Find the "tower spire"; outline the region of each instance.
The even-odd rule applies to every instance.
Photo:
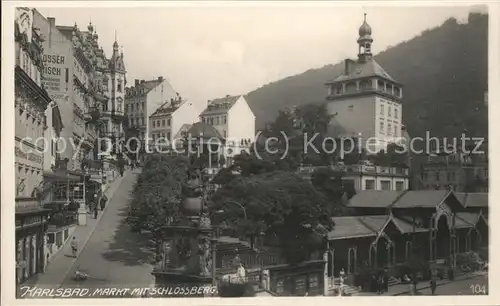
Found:
[[[372,57],[371,49],[371,45],[373,41],[372,36],[371,38],[372,31],[371,27],[367,24],[366,18],[367,14],[365,12],[364,14],[364,19],[363,23],[359,29],[358,34],[359,32],[359,37],[357,41],[359,46],[359,48],[358,59],[361,61],[365,61]]]

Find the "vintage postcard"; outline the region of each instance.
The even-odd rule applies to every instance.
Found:
[[[3,2],[2,91],[2,286],[6,305],[61,302],[65,304],[92,303],[157,303],[222,304],[239,302],[266,304],[311,303],[374,303],[396,295],[402,304],[494,304],[494,273],[489,273],[494,234],[490,201],[494,128],[489,128],[489,113],[494,118],[491,100],[499,97],[489,83],[498,84],[498,3],[453,4],[361,2],[98,2]]]

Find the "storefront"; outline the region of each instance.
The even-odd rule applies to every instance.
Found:
[[[16,198],[16,218],[15,222],[16,230],[15,238],[16,244],[16,280],[17,284],[21,284],[34,275],[43,271],[46,264],[45,243],[45,236],[47,217],[49,212],[41,207],[39,201],[33,198]]]

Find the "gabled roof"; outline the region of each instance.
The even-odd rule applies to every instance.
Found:
[[[428,230],[429,229],[425,228],[416,225],[414,226],[412,221],[408,221],[411,220],[411,217],[407,217],[401,216],[399,217],[393,217],[393,221],[402,234],[411,233],[414,231],[417,232],[427,232]]]
[[[383,208],[391,206],[400,196],[404,191],[388,191],[370,190],[367,190],[359,192],[350,199],[349,207],[364,207]]]
[[[205,115],[212,114],[226,113],[236,102],[243,95],[230,96],[228,95],[227,97],[215,99],[210,101],[207,107],[200,115],[201,116]]]
[[[332,221],[335,223],[333,230],[328,233],[328,240],[336,240],[348,238],[374,237],[378,234],[371,229],[367,227],[364,223],[360,221],[359,217],[355,216],[346,216],[342,217],[332,217]]]
[[[488,193],[455,193],[456,196],[458,200],[462,202],[465,207],[483,207],[487,208],[489,200],[488,199]]]
[[[455,226],[457,229],[464,228],[470,228],[474,227],[479,219],[479,215],[478,213],[460,212],[456,214],[455,222]]]
[[[378,77],[397,83],[397,81],[392,78],[372,57],[366,61],[358,61],[360,60],[350,62],[351,66],[348,74],[344,73],[336,78],[326,83],[328,84],[347,81],[351,80],[355,80],[363,78],[374,77]]]
[[[160,85],[163,81],[164,80],[153,79],[155,80],[151,80],[140,83],[136,86],[132,87],[129,88],[130,91],[136,93],[133,95],[137,94],[141,94],[141,90],[145,90],[143,94],[147,94],[147,93],[155,88]]]
[[[451,192],[447,190],[412,190],[406,192],[398,201],[394,203],[393,208],[405,208],[428,207],[434,207],[442,202]]]
[[[199,122],[197,122],[192,125],[187,132],[188,136],[188,137],[195,138],[203,137],[204,139],[217,138],[221,140],[224,139],[216,129],[211,125]]]
[[[174,103],[170,102],[172,101],[167,101],[157,108],[150,117],[162,115],[168,115],[173,113],[178,109],[185,103],[187,103],[187,99],[182,101],[174,101]]]

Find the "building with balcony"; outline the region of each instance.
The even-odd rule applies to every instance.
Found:
[[[232,164],[232,157],[238,155],[243,151],[249,151],[250,146],[255,140],[255,116],[243,95],[232,96],[228,95],[227,96],[209,101],[207,106],[200,115],[201,123],[212,125],[225,140],[225,149],[224,156],[228,165]]]
[[[384,148],[390,143],[398,142],[403,135],[402,104],[403,94],[402,85],[389,75],[373,58],[371,50],[373,40],[371,27],[367,24],[365,15],[365,21],[359,29],[358,47],[359,51],[357,60],[346,59],[344,73],[333,80],[326,83],[328,88],[327,107],[329,113],[335,115],[334,120],[338,122],[347,137],[361,136],[363,140],[363,148],[370,148],[368,152],[375,152]],[[376,139],[367,143],[368,138]]]
[[[128,127],[136,129],[138,134],[137,136],[141,141],[141,145],[143,149],[148,148],[149,144],[148,137],[151,133],[150,116],[159,108],[166,103],[168,103],[173,100],[177,101],[179,98],[179,94],[175,91],[167,80],[162,77],[158,77],[157,79],[147,81],[135,79],[134,86],[126,88],[125,97],[125,113],[128,119]]]
[[[45,241],[46,225],[48,212],[42,206],[37,196],[37,187],[43,180],[45,146],[44,135],[46,128],[46,118],[45,113],[52,100],[42,85],[42,74],[44,69],[42,40],[40,35],[33,25],[33,11],[28,8],[16,8],[15,29],[15,76],[14,80],[15,90],[15,184],[16,188],[15,203],[16,278],[16,284],[22,283],[32,276],[43,271],[46,264],[45,259]]]
[[[488,160],[488,145],[487,140],[481,143],[476,143],[476,141],[470,141],[465,144],[464,148],[457,148],[456,150],[452,148],[436,150],[428,156],[428,160],[422,167],[419,175],[416,179],[416,186],[420,189],[450,189],[459,192],[488,192],[489,181]]]
[[[394,167],[387,167],[372,165],[363,165],[346,165],[324,166],[325,167],[330,167],[335,171],[342,172],[343,176],[342,180],[347,184],[354,187],[357,192],[367,190],[401,191],[409,189],[409,181],[410,177],[408,168]],[[320,167],[308,166],[303,166],[298,168],[298,174],[307,179],[310,179],[315,170]]]

